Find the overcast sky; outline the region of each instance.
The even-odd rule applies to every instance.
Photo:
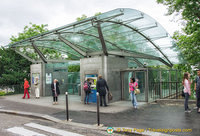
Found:
[[[52,29],[71,23],[76,21],[76,18],[82,16],[82,13],[88,16],[93,16],[95,13],[100,12],[102,13],[108,11],[118,8],[130,8],[139,10],[149,15],[159,22],[169,33],[172,37],[173,32],[181,27],[178,24],[172,21],[172,17],[166,16],[167,10],[165,6],[156,3],[156,0],[0,0],[0,46],[9,44],[10,40],[9,40],[12,35],[17,36],[18,33],[23,31],[24,26],[29,24],[30,21],[34,24],[48,24],[48,29]]]

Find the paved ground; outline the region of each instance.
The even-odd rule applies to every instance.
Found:
[[[40,99],[36,99],[33,97],[30,98],[32,99],[20,99],[22,98],[22,94],[18,95],[12,95],[4,97],[5,100],[7,100],[22,103],[26,104],[30,104],[47,107],[59,109],[65,110],[66,109],[65,102],[66,104],[65,95],[60,95],[58,99],[59,103],[59,105],[52,105],[52,97],[41,97]],[[88,105],[84,105],[81,101],[81,97],[76,95],[69,95],[69,110],[72,111],[85,111],[96,112],[96,105],[95,103]],[[117,101],[119,102],[110,103],[109,106],[111,108],[105,108],[101,107],[100,109],[102,113],[113,113],[122,112],[131,108],[132,107],[131,102],[127,101]],[[139,108],[147,103],[141,102],[139,104]]]
[[[194,110],[190,113],[185,113],[184,110],[183,104],[173,105],[148,104],[140,106],[140,108],[136,110],[132,108],[130,102],[118,102],[119,105],[118,108],[125,107],[123,110],[118,110],[117,112],[116,104],[111,104],[107,107],[101,107],[100,111],[108,111],[110,112],[101,112],[100,116],[100,120],[102,124],[120,129],[125,128],[134,128],[148,130],[152,131],[154,129],[178,129],[190,131],[192,130],[192,132],[187,132],[167,133],[174,135],[199,135],[200,131],[200,127],[199,125],[200,119],[200,115]],[[44,106],[40,106],[34,103],[35,100],[39,104],[38,100],[33,99],[29,100],[24,100],[22,104],[22,99],[17,96],[9,96],[4,99],[0,99],[0,106],[5,109],[12,109],[12,110],[16,109],[29,112],[34,112],[39,113],[48,114],[60,119],[65,120],[66,116],[64,108],[65,107],[64,103],[60,102],[60,105],[56,105],[52,106],[50,102],[50,98],[41,99],[43,102],[39,103]],[[93,125],[96,124],[96,112],[92,111],[97,107],[94,105],[84,105],[79,102],[80,109],[74,110],[70,109],[70,118],[73,119],[73,122],[76,122]],[[114,107],[116,109],[115,112],[110,111]],[[73,102],[71,98],[71,107],[73,106]],[[50,105],[45,107],[45,103],[47,103]],[[190,107],[192,108],[196,105],[192,105]],[[15,101],[21,101],[19,103]],[[86,110],[82,110],[85,108]],[[15,98],[16,99],[10,99]]]

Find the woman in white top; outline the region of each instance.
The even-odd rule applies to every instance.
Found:
[[[34,78],[36,79],[34,83],[35,87],[35,91],[36,99],[39,99],[40,97],[39,83],[39,78],[38,77]]]
[[[185,103],[184,104],[185,108],[185,112],[191,112],[188,106],[188,101],[189,97],[191,94],[191,90],[190,85],[191,87],[190,76],[190,75],[187,71],[185,74],[184,72],[183,82],[182,82],[184,87],[185,99]]]

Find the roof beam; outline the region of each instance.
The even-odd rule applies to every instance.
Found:
[[[85,57],[86,57],[86,52],[85,52],[80,49],[75,45],[71,43],[71,42],[67,40],[59,34],[58,33],[58,38],[67,45],[71,48],[77,52],[81,55]]]
[[[157,60],[170,67],[174,66],[170,64],[161,58],[160,57],[156,57],[151,55],[145,54],[143,53],[133,52],[122,50],[120,51],[108,51],[108,55],[112,55],[121,56],[128,57],[137,58],[148,59]],[[104,53],[101,51],[97,52],[94,52],[86,54],[89,56],[94,56],[101,55]]]
[[[44,63],[47,63],[47,61],[44,55],[43,54],[37,47],[34,43],[35,42],[32,42],[32,46],[38,54]]]
[[[171,67],[173,65],[166,55],[159,49],[159,46],[158,48],[152,40],[151,42],[151,39],[136,29],[126,24],[120,23],[122,22],[110,21],[105,21],[108,22],[118,24],[120,24],[133,30],[134,31],[135,31],[139,34],[146,39],[159,51],[170,64]]]
[[[108,56],[107,50],[105,42],[101,28],[100,24],[98,21],[97,26],[98,31],[100,42],[101,40],[101,43],[104,55]]]
[[[16,50],[16,49],[13,48],[14,51],[29,61],[33,63],[35,63],[37,62],[26,55],[21,52]]]
[[[142,67],[145,68],[146,66],[139,61],[137,61],[139,60],[133,57],[133,58],[128,60],[133,61],[137,64],[137,65]]]
[[[160,57],[156,57],[154,56],[141,53],[133,53],[129,52],[125,51],[127,52],[123,51],[109,51],[108,54],[111,55],[116,55],[128,57],[140,58],[147,59],[157,60],[170,67],[174,66],[173,65],[167,62],[161,58]]]

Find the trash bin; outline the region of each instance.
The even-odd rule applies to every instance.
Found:
[[[92,89],[90,94],[89,95],[89,102],[92,103],[96,103],[97,102],[96,93],[97,91],[93,89]]]

